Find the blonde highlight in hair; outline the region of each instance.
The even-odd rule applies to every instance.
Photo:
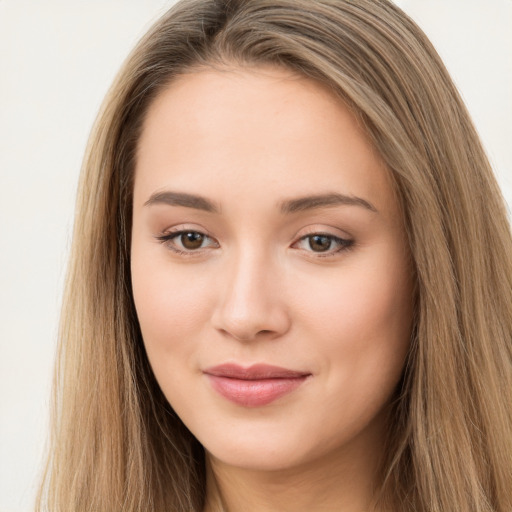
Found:
[[[198,67],[222,65],[278,65],[322,83],[347,104],[363,123],[370,139],[391,170],[404,216],[416,280],[416,320],[407,364],[395,400],[377,507],[396,511],[441,512],[456,510],[478,512],[510,512],[512,505],[512,243],[504,203],[482,147],[464,105],[440,59],[425,35],[407,16],[387,0],[184,0],[175,5],[145,36],[126,61],[104,103],[91,137],[81,175],[72,250],[60,330],[59,358],[56,373],[51,451],[38,503],[38,511],[201,511],[204,505],[206,472],[203,449],[175,414],[158,387],[146,357],[132,299],[130,277],[130,240],[133,176],[138,140],[150,102],[176,77]]]

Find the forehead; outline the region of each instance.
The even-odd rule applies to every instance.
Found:
[[[261,197],[267,197],[273,192],[289,195],[322,192],[334,187],[338,192],[374,198],[377,203],[392,202],[389,173],[352,112],[332,93],[316,82],[280,68],[249,68],[201,69],[178,77],[156,98],[148,110],[138,148],[135,183],[141,201],[156,190],[168,186],[186,188],[192,184],[198,192],[204,194],[218,189],[223,180],[233,186],[240,184],[255,193],[261,190]]]

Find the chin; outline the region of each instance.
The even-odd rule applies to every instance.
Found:
[[[215,463],[248,471],[261,472],[268,472],[285,471],[300,466],[307,458],[304,454],[299,452],[297,445],[293,446],[274,446],[271,442],[264,445],[253,443],[241,442],[239,443],[230,443],[229,446],[215,446],[212,451],[206,449],[207,456],[211,458]]]

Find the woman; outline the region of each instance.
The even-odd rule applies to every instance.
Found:
[[[185,0],[169,11],[138,45],[119,74],[96,124],[83,170],[62,326],[53,445],[39,508],[53,510],[229,510],[509,511],[512,507],[512,352],[512,246],[503,202],[468,114],[435,51],[418,28],[389,2],[328,0],[226,1]]]

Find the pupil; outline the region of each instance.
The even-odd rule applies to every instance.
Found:
[[[200,248],[203,242],[204,237],[201,233],[193,232],[189,232],[181,234],[181,241],[184,248],[189,249],[195,249]]]
[[[315,235],[309,238],[309,244],[312,250],[317,252],[321,252],[326,251],[330,248],[331,244],[331,240],[329,237],[321,235]]]

